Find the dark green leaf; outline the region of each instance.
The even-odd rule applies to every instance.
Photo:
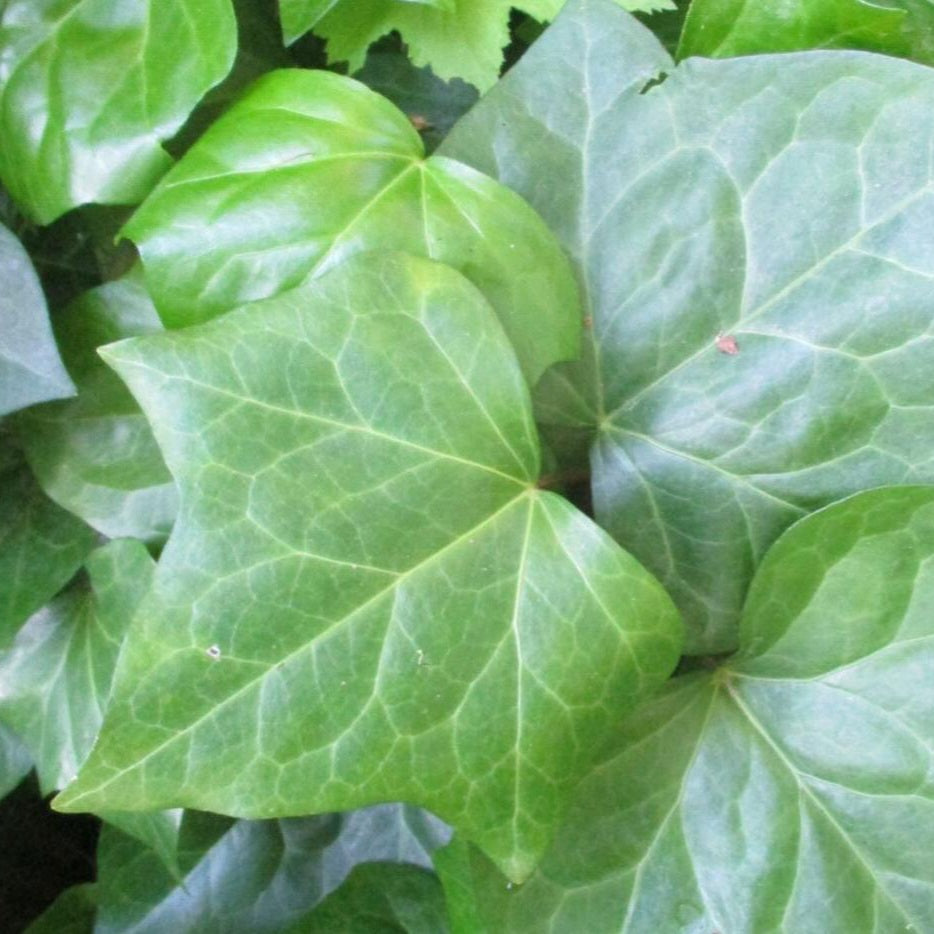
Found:
[[[73,395],[75,390],[62,364],[51,332],[45,300],[40,284],[27,254],[15,236],[4,226],[0,225],[0,416],[38,402]]]
[[[511,889],[483,858],[456,845],[439,858],[442,875],[451,885],[457,917],[486,919],[481,931],[581,930],[592,932],[720,931],[724,934],[765,931],[877,934],[934,929],[934,870],[930,842],[934,837],[934,692],[930,676],[934,659],[934,490],[908,486],[869,491],[834,505],[796,524],[771,549],[755,578],[743,616],[741,652],[721,670],[678,678],[626,722],[623,751],[599,767],[579,788],[574,808],[539,871],[522,889]]]
[[[772,0],[692,0],[679,47],[679,56],[701,55],[716,57],[819,48],[839,48],[862,49],[911,58],[928,63],[934,62],[934,5],[928,0],[892,0],[891,5],[863,0],[792,0],[778,4]]]
[[[513,877],[527,875],[546,843],[568,795],[623,712],[669,673],[677,656],[679,621],[665,593],[645,571],[568,502],[534,487],[539,457],[527,390],[502,329],[480,293],[454,270],[413,256],[359,255],[306,287],[201,327],[115,344],[106,354],[140,399],[181,490],[182,510],[122,657],[121,677],[95,754],[57,804],[62,809],[191,807],[243,816],[276,816],[347,809],[382,800],[406,800],[429,808],[479,842]]]
[[[131,539],[113,542],[95,552],[87,562],[91,588],[80,582],[38,612],[21,629],[11,649],[0,654],[0,717],[16,731],[32,753],[43,794],[60,788],[72,779],[90,750],[97,733],[110,691],[115,662],[126,628],[143,594],[148,590],[154,564],[142,544]]]
[[[172,162],[160,144],[177,131],[203,94],[229,72],[236,51],[236,24],[230,0],[146,0],[116,4],[111,0],[8,0],[0,21],[0,178],[21,207],[43,225],[75,206],[91,202],[115,204],[140,202]]]
[[[447,929],[444,894],[436,875],[421,868],[390,863],[368,863],[355,868],[344,884],[308,916],[289,927],[289,934],[443,934]]]
[[[78,387],[78,398],[36,407],[18,419],[21,442],[38,480],[50,497],[108,537],[135,537],[147,541],[164,541],[178,508],[176,490],[144,416],[123,383],[102,361],[96,351],[99,346],[122,338],[161,331],[161,324],[142,283],[141,275],[136,272],[84,295],[55,319],[55,329],[69,370]]]
[[[91,934],[95,928],[97,888],[94,884],[81,884],[65,889],[50,907],[25,930],[24,934]]]
[[[32,767],[32,759],[27,749],[20,739],[4,724],[0,722],[0,799],[6,796],[28,774]]]
[[[122,934],[126,931],[158,933],[169,930],[227,933],[231,931],[280,932],[337,888],[358,863],[378,859],[429,867],[432,850],[447,838],[439,821],[414,809],[396,805],[384,805],[345,815],[275,821],[240,821],[224,824],[215,816],[186,812],[179,845],[184,878],[174,878],[138,843],[109,827],[104,828],[98,853],[101,891],[97,934]]]
[[[94,545],[95,533],[76,518],[45,497],[31,473],[25,466],[14,466],[0,474],[0,648],[8,645],[21,625],[63,587],[78,569]]]
[[[576,285],[568,263],[551,233],[521,199],[491,180],[446,158],[423,158],[423,144],[406,115],[358,82],[323,71],[283,70],[262,78],[186,155],[126,226],[126,232],[140,247],[150,291],[166,325],[177,328],[211,318],[245,302],[277,294],[365,249],[401,249],[454,265],[472,280],[492,303],[515,346],[531,382],[551,363],[577,354],[580,326]]]
[[[666,584],[688,619],[690,652],[717,652],[735,647],[739,609],[756,564],[781,531],[807,511],[877,483],[934,482],[934,336],[934,203],[925,153],[934,143],[934,72],[896,59],[830,52],[719,61],[691,60],[675,69],[652,35],[607,0],[579,0],[569,8],[512,72],[452,131],[441,150],[494,174],[528,198],[558,233],[577,262],[592,327],[582,363],[554,369],[540,384],[537,415],[545,423],[590,433],[595,513],[599,522]],[[647,89],[651,79],[664,71],[668,79]]]

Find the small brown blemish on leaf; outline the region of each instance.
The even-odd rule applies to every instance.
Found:
[[[221,650],[219,646],[215,644],[209,647],[206,651],[206,653],[211,659],[216,660],[221,657]]]
[[[593,317],[590,315],[588,315],[583,318],[583,326],[585,330],[591,330],[593,327]]]
[[[728,355],[737,355],[739,352],[739,346],[735,338],[731,335],[720,333],[717,337],[715,343],[717,350]]]
[[[413,127],[419,132],[424,132],[434,128],[433,124],[425,117],[420,114],[410,114],[409,119]]]

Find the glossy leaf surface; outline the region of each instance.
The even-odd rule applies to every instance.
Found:
[[[26,747],[15,733],[0,722],[0,799],[6,796],[28,774],[32,767],[32,759]]]
[[[0,179],[22,208],[43,225],[71,208],[88,202],[138,204],[172,163],[160,144],[175,134],[204,93],[228,73],[236,52],[236,25],[230,0],[9,0],[0,11],[0,134],[5,142],[0,153]]]
[[[68,368],[78,387],[77,398],[35,407],[18,420],[19,435],[37,479],[50,497],[109,538],[134,537],[147,541],[164,542],[177,510],[177,493],[145,417],[120,379],[103,363],[96,351],[99,346],[127,337],[156,332],[163,329],[137,270],[125,277],[85,294],[55,318],[55,328]]]
[[[166,325],[180,327],[206,320],[243,303],[277,294],[333,267],[348,256],[369,249],[400,249],[457,267],[481,289],[497,311],[531,382],[551,363],[576,355],[580,328],[576,283],[558,243],[536,214],[515,194],[463,165],[434,156],[424,160],[424,146],[408,117],[360,83],[323,71],[282,70],[263,77],[183,158],[127,225],[126,232],[139,247],[145,264],[148,287]]]
[[[418,867],[387,863],[368,863],[355,868],[345,883],[308,916],[292,925],[287,934],[396,934],[443,934],[448,930],[443,889],[434,874]]]
[[[339,886],[357,863],[373,860],[394,860],[398,865],[430,866],[431,851],[447,838],[443,825],[431,816],[400,805],[383,805],[344,815],[274,821],[237,821],[226,824],[215,816],[186,812],[179,843],[182,878],[171,876],[137,842],[106,826],[98,850],[100,870],[100,907],[97,934],[175,930],[209,932],[239,930],[281,932]]]
[[[934,141],[934,71],[901,61],[857,53],[816,53],[719,61],[690,60],[675,68],[652,35],[608,0],[580,0],[569,7],[517,67],[454,128],[441,150],[491,173],[527,197],[564,241],[584,282],[591,338],[581,363],[555,369],[539,386],[537,415],[542,423],[589,434],[596,519],[665,583],[688,620],[690,653],[718,652],[735,647],[739,612],[752,572],[777,534],[808,511],[870,485],[934,480],[930,438],[934,433],[934,196],[928,162],[918,158]],[[668,79],[646,87],[662,71]]]
[[[79,568],[94,545],[95,536],[91,529],[47,498],[40,489],[28,468],[15,464],[0,473],[0,649],[9,644],[22,624],[62,588]]]
[[[126,629],[142,595],[147,591],[154,565],[142,543],[123,539],[98,550],[87,561],[90,584],[79,582],[32,616],[19,632],[11,649],[0,654],[0,718],[16,731],[31,751],[44,795],[62,787],[72,779],[92,747],[109,695],[114,666]]]
[[[934,697],[929,674],[934,660],[934,490],[907,486],[871,491],[833,505],[793,526],[769,552],[754,581],[744,613],[740,653],[718,672],[678,677],[625,724],[623,752],[603,764],[580,786],[573,809],[539,871],[523,888],[511,890],[487,862],[456,845],[441,858],[461,931],[477,920],[503,931],[584,930],[595,932],[719,931],[725,934],[769,930],[855,934],[930,930],[934,924],[934,786],[931,782]]]
[[[934,62],[934,5],[928,0],[894,0],[875,4],[866,0],[797,0],[777,4],[768,0],[692,0],[679,47],[679,56],[701,55],[716,57],[819,48],[841,48],[862,49],[910,58],[927,63]]]
[[[252,305],[203,327],[115,344],[106,353],[144,407],[181,492],[181,513],[122,656],[120,679],[98,746],[77,780],[56,802],[61,809],[190,807],[252,817],[344,810],[382,800],[406,800],[429,808],[483,846],[514,877],[530,872],[570,791],[623,711],[665,677],[677,659],[679,622],[667,596],[644,570],[565,500],[534,488],[539,456],[527,390],[501,327],[478,291],[452,269],[414,257],[370,254],[353,258],[322,279],[262,305]]]
[[[40,284],[28,255],[12,232],[0,223],[0,416],[35,403],[75,394],[75,390],[62,363],[51,331],[45,299]]]

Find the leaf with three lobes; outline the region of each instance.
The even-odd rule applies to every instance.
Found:
[[[100,934],[122,934],[126,931],[155,934],[168,930],[195,931],[242,931],[280,933],[338,888],[356,865],[375,860],[393,860],[397,865],[430,868],[432,851],[450,836],[440,821],[417,809],[398,805],[382,805],[346,814],[308,818],[259,821],[231,821],[212,815],[186,811],[179,836],[179,859],[183,877],[168,873],[140,843],[109,827],[103,829],[97,852],[99,871],[99,908],[96,931]]]
[[[19,436],[28,460],[46,494],[109,538],[132,537],[155,542],[165,541],[177,510],[177,494],[145,417],[120,379],[105,365],[96,352],[98,347],[122,338],[160,331],[162,326],[142,282],[141,270],[137,269],[120,279],[88,292],[55,317],[55,328],[69,370],[78,387],[77,398],[34,407],[17,419]]]
[[[769,930],[872,934],[934,928],[934,869],[929,842],[934,838],[934,692],[929,674],[934,663],[934,489],[896,486],[858,494],[804,519],[781,537],[760,566],[744,610],[740,652],[717,672],[678,677],[625,723],[621,752],[599,766],[580,786],[563,827],[535,875],[520,889],[508,894],[502,878],[482,857],[456,844],[438,856],[442,877],[455,894],[453,916],[478,925],[472,929],[455,920],[454,930],[636,932],[715,930],[728,934]]]
[[[537,413],[539,424],[589,435],[596,519],[668,586],[689,625],[688,651],[700,654],[734,649],[740,608],[755,567],[780,532],[809,511],[868,486],[934,480],[934,189],[929,164],[917,156],[934,146],[934,71],[893,58],[836,52],[683,63],[676,68],[651,34],[608,0],[580,0],[570,5],[515,69],[456,126],[440,150],[492,174],[527,198],[555,230],[576,262],[592,324],[581,363],[557,366],[538,384]],[[668,79],[644,90],[661,71]]]
[[[666,677],[679,655],[680,622],[664,591],[642,568],[564,499],[536,489],[539,453],[527,390],[503,330],[479,291],[449,267],[401,254],[358,255],[307,286],[197,328],[123,342],[104,353],[140,400],[181,491],[180,515],[124,649],[119,680],[98,745],[79,777],[56,801],[59,809],[191,807],[253,818],[344,810],[383,800],[405,800],[429,808],[481,845],[512,878],[526,876],[542,851],[570,793],[623,711]]]
[[[28,255],[16,237],[0,223],[0,281],[4,285],[0,291],[0,416],[35,403],[73,395],[75,389],[60,359],[49,322],[45,298],[39,281]]]
[[[46,225],[69,209],[85,203],[131,204],[141,201],[172,162],[160,144],[178,131],[203,94],[227,74],[234,60],[237,42],[236,23],[230,0],[142,0],[116,3],[111,0],[9,0],[0,11],[0,158],[0,179],[19,205],[38,222]]]
[[[167,327],[182,327],[211,318],[246,302],[275,295],[333,267],[351,254],[370,249],[403,250],[453,265],[477,285],[496,310],[531,383],[553,362],[577,355],[581,326],[577,288],[569,263],[551,232],[522,199],[492,180],[447,158],[424,157],[424,145],[405,114],[358,82],[323,71],[282,70],[261,78],[187,153],[124,229],[141,251],[150,292]]]

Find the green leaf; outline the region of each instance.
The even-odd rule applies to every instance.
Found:
[[[368,249],[400,249],[442,261],[459,269],[481,289],[496,309],[532,382],[548,364],[577,354],[580,326],[576,285],[568,263],[551,232],[520,198],[491,180],[446,158],[423,158],[423,144],[408,118],[383,98],[353,80],[321,71],[283,70],[264,76],[187,154],[125,227],[142,254],[149,289],[166,325],[178,328],[213,317],[246,302],[277,294],[331,268],[351,254]]]
[[[818,48],[845,48],[862,49],[911,58],[928,63],[934,62],[934,6],[927,0],[897,0],[893,6],[854,0],[793,0],[779,4],[768,0],[692,0],[679,47],[679,57],[698,55],[717,57]]]
[[[438,821],[414,809],[396,805],[384,805],[349,814],[275,821],[223,821],[213,815],[186,812],[179,843],[184,878],[174,878],[137,842],[105,825],[97,848],[101,890],[97,934],[175,930],[207,932],[239,930],[281,932],[338,887],[359,862],[382,859],[430,867],[431,853],[446,837]]]
[[[177,510],[177,493],[145,417],[120,379],[102,361],[96,351],[99,346],[123,338],[161,331],[162,327],[137,270],[122,279],[86,293],[55,319],[55,329],[69,370],[78,388],[77,399],[37,406],[18,419],[19,436],[30,464],[47,495],[110,538],[133,537],[156,543],[166,538]]]
[[[495,930],[672,931],[676,930],[861,932],[928,931],[934,924],[934,872],[929,843],[934,836],[934,786],[931,781],[934,702],[929,673],[934,662],[934,490],[908,487],[875,490],[855,496],[798,522],[770,551],[755,579],[744,614],[740,654],[717,672],[678,678],[627,722],[625,750],[599,767],[579,788],[576,804],[539,872],[523,888],[511,892],[488,863],[456,846],[438,857],[464,919],[471,910],[495,922]]]
[[[344,810],[381,800],[405,800],[425,806],[481,844],[511,876],[526,875],[546,844],[568,794],[623,711],[668,675],[677,657],[679,621],[665,593],[643,569],[565,500],[534,488],[539,456],[527,391],[502,329],[477,290],[452,269],[413,256],[358,255],[309,286],[194,329],[123,342],[105,352],[142,403],[181,491],[182,510],[123,654],[120,679],[98,746],[76,782],[57,799],[59,809],[190,807],[250,817]]]
[[[0,474],[0,648],[7,646],[23,623],[61,589],[79,568],[94,545],[95,535],[91,529],[45,497],[29,470],[23,466],[13,466]]]
[[[0,153],[0,179],[22,208],[43,225],[71,208],[91,201],[112,204],[140,202],[172,162],[160,144],[179,129],[201,97],[230,71],[236,49],[236,23],[230,0],[143,0],[115,5],[111,0],[8,0],[0,20],[0,134],[5,142]]]
[[[437,876],[423,869],[391,863],[368,863],[355,868],[345,883],[308,916],[288,928],[289,934],[443,934],[447,929],[444,895]]]
[[[32,768],[32,759],[26,747],[13,731],[0,722],[0,800],[17,786]]]
[[[45,299],[39,282],[28,256],[15,236],[5,226],[0,225],[0,361],[0,415],[40,402],[74,394],[75,390],[60,360],[50,327]]]
[[[132,540],[119,540],[96,551],[86,562],[91,586],[80,583],[62,594],[33,616],[20,631],[10,650],[0,654],[0,717],[16,731],[33,755],[43,794],[63,787],[73,778],[92,747],[110,691],[115,662],[127,626],[143,594],[147,592],[155,565],[142,544]]]
[[[934,72],[899,60],[856,53],[814,53],[720,61],[692,60],[675,68],[652,35],[608,0],[580,0],[567,10],[512,72],[452,131],[441,150],[500,178],[528,199],[559,235],[576,261],[592,326],[582,362],[556,368],[539,383],[537,416],[544,425],[589,435],[596,519],[665,583],[687,618],[691,653],[719,652],[735,647],[740,606],[755,567],[780,532],[808,511],[874,484],[934,481],[929,439],[934,433],[934,200],[924,159],[934,134]],[[646,88],[663,71],[668,79]]]
[[[60,894],[49,908],[45,911],[26,928],[24,934],[91,934],[95,929],[96,904],[97,900],[97,885],[86,883],[69,887]]]

